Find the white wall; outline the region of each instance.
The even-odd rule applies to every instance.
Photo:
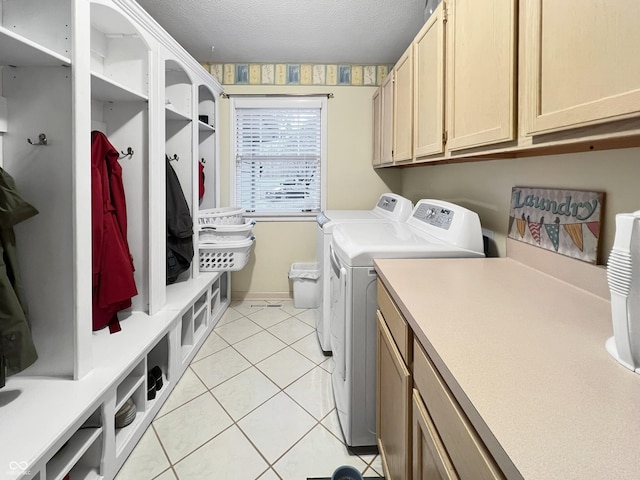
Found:
[[[328,100],[328,154],[327,209],[371,209],[381,193],[400,190],[401,184],[401,172],[395,169],[381,171],[371,168],[372,146],[372,96],[376,87],[328,86],[237,86],[225,86],[225,92],[230,94],[255,93],[333,93],[334,97]],[[285,298],[290,296],[291,286],[287,276],[293,262],[314,262],[316,255],[316,225],[314,221],[296,222],[258,222],[254,229],[256,241],[249,263],[242,271],[232,273],[232,298]],[[229,100],[221,99],[219,124],[221,134],[221,195],[223,206],[228,206],[230,153]]]

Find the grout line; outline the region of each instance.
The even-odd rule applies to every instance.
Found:
[[[173,469],[173,464],[170,458],[160,437],[153,424],[153,419],[152,421],[149,428],[151,428],[157,440],[160,445],[163,452],[167,461],[169,464],[171,469]]]
[[[197,358],[199,352],[202,348],[201,346],[200,350],[194,355],[194,357],[192,360],[189,365],[190,366],[201,361],[218,352],[230,346],[231,345],[218,334],[216,333],[216,335],[226,346],[218,350],[204,356],[200,358]],[[210,337],[212,335],[215,333],[213,330],[202,345],[203,346]]]
[[[193,454],[197,451],[201,449],[214,440],[219,436],[225,432],[231,429],[235,424],[231,424],[206,441],[201,445],[200,445],[176,461],[175,463],[171,464],[173,468],[178,464]]]
[[[167,468],[157,475],[152,478],[151,480],[155,480],[159,478],[163,475],[170,471],[173,473],[175,478],[178,478],[176,473],[173,468],[173,465],[170,464],[168,468]]]
[[[279,461],[285,456],[298,444],[317,427],[321,423],[318,421],[308,430],[296,441],[292,444],[278,457],[273,461],[273,464],[270,464],[272,468]],[[315,421],[315,417],[312,416],[312,417]]]
[[[285,343],[278,339],[278,340],[284,344],[284,346],[276,351],[268,355],[262,359],[255,363],[254,363],[248,358],[240,351],[232,345],[231,346],[235,351],[249,362],[252,366],[256,366],[258,362],[259,363],[275,355],[290,346]],[[278,338],[274,336],[276,339]]]

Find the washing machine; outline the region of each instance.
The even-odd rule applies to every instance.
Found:
[[[377,302],[376,283],[377,277],[373,262],[377,258],[458,258],[462,257],[477,258],[484,257],[482,232],[478,214],[449,202],[428,199],[417,202],[410,218],[405,222],[381,222],[374,224],[342,224],[335,227],[330,248],[330,339],[334,362],[332,385],[338,416],[346,444],[351,451],[357,453],[376,448],[376,316]]]
[[[318,307],[315,311],[315,322],[319,343],[325,355],[331,355],[329,324],[330,319],[329,310],[329,249],[332,233],[335,226],[344,223],[373,223],[381,221],[392,221],[403,222],[407,220],[412,213],[413,205],[411,201],[399,195],[391,193],[384,193],[380,197],[372,210],[327,210],[317,215],[317,236],[316,259],[320,273],[317,283]]]

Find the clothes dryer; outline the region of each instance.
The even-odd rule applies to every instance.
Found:
[[[413,205],[411,201],[399,195],[391,193],[384,193],[380,197],[372,210],[327,210],[317,215],[317,245],[316,249],[317,261],[320,274],[317,284],[318,307],[315,311],[316,327],[319,343],[325,355],[331,355],[329,327],[330,318],[329,311],[329,248],[334,227],[344,223],[373,223],[383,221],[394,221],[403,222],[407,220],[412,213]]]
[[[377,300],[376,285],[377,277],[373,261],[377,258],[403,258],[484,257],[481,225],[476,213],[455,204],[437,200],[422,200],[416,204],[411,217],[405,223],[393,222],[379,222],[375,224],[342,224],[335,227],[330,249],[330,336],[334,362],[332,385],[340,424],[348,447],[355,452],[367,447],[375,448],[376,442],[376,318]]]

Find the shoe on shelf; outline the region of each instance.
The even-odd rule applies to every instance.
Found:
[[[156,391],[159,391],[163,386],[163,382],[162,371],[160,367],[159,366],[155,366],[151,369],[150,373],[155,379],[155,387]]]
[[[147,379],[147,400],[151,400],[155,399],[156,395],[156,380],[153,374],[149,372]]]

